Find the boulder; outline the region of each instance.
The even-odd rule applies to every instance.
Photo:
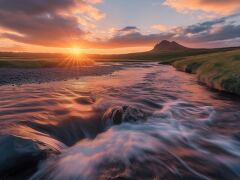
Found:
[[[128,123],[145,122],[146,120],[146,114],[141,110],[134,107],[128,106],[116,106],[118,107],[114,107],[110,108],[104,113],[103,118],[104,127],[109,127],[113,125],[118,125],[124,123]]]

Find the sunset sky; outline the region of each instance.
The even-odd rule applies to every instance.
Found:
[[[63,52],[70,48],[80,48],[83,52],[90,53],[121,53],[142,51],[149,50],[157,42],[164,39],[177,41],[187,46],[194,47],[211,47],[240,46],[240,0],[131,0],[0,0],[0,51],[18,51],[41,52]]]

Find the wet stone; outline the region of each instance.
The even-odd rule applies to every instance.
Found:
[[[147,118],[146,119],[146,114],[140,109],[134,108],[136,107],[126,106],[116,106],[118,107],[113,107],[108,109],[103,116],[103,122],[105,127],[108,127],[114,125],[118,125],[124,123],[132,123],[141,122],[145,122]]]

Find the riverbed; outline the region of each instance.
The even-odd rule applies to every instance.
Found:
[[[18,179],[79,179],[83,180],[108,179],[214,179],[240,179],[240,99],[236,96],[210,90],[197,82],[196,76],[177,71],[173,67],[154,63],[136,63],[124,64],[104,63],[100,66],[111,69],[102,74],[85,74],[75,78],[59,79],[38,83],[34,81],[22,83],[19,87],[7,84],[0,87],[0,177]]]

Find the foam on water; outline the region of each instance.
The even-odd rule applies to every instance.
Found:
[[[168,66],[160,66],[155,63],[144,64],[139,63],[128,65],[121,70],[110,75],[98,77],[83,77],[82,79],[65,82],[54,82],[47,84],[31,84],[18,87],[5,86],[1,87],[0,104],[0,155],[0,177],[14,178],[51,179],[133,179],[236,179],[240,177],[240,120],[239,100],[228,95],[219,95],[218,93],[209,91],[197,83],[194,76],[179,72]],[[112,64],[107,64],[110,69]]]
[[[60,155],[48,160],[41,165],[39,171],[30,179],[81,179],[85,180],[92,179],[115,179],[119,178],[132,179],[152,179],[173,178],[180,178],[210,179],[214,177],[229,178],[237,178],[240,174],[240,167],[239,163],[240,153],[240,143],[224,136],[215,133],[207,134],[203,134],[203,130],[208,128],[204,123],[203,119],[206,120],[210,117],[213,110],[203,106],[201,112],[199,107],[195,108],[185,102],[172,102],[167,104],[161,111],[148,118],[147,123],[124,123],[118,126],[114,126],[105,132],[99,135],[93,140],[84,140],[69,148]],[[195,119],[199,125],[190,126],[188,117],[194,112],[199,112],[200,119]],[[175,112],[181,117],[181,121],[173,117],[177,116],[171,112]],[[178,110],[185,107],[184,113]],[[221,156],[227,152],[228,157]],[[206,168],[207,163],[211,168]],[[205,118],[201,118],[203,112]],[[186,118],[182,118],[184,114]],[[224,172],[221,171],[224,167]]]

